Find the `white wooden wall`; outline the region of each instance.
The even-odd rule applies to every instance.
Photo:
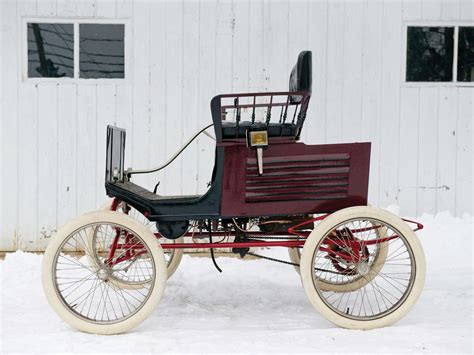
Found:
[[[0,250],[42,250],[58,226],[80,213],[97,208],[106,199],[103,184],[106,124],[113,123],[127,129],[127,166],[145,167],[163,162],[183,141],[199,128],[211,122],[209,101],[216,93],[286,89],[289,72],[300,49],[313,50],[313,96],[303,137],[306,143],[369,141],[373,142],[370,181],[370,203],[383,207],[393,203],[401,205],[401,214],[410,216],[447,210],[457,215],[472,213],[473,117],[474,88],[445,85],[409,86],[402,82],[404,42],[403,29],[406,21],[433,22],[474,22],[474,4],[473,0],[381,1],[273,1],[262,0],[206,1],[54,0],[20,1],[0,0],[0,94],[1,141]],[[69,18],[127,18],[131,24],[132,80],[123,84],[55,83],[32,84],[21,80],[22,47],[21,18],[34,16]],[[163,174],[136,179],[150,188],[160,179],[160,194],[189,194],[203,192],[210,178],[213,160],[213,142],[204,136]]]

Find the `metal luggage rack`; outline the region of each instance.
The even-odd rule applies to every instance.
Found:
[[[224,128],[226,124],[235,124],[235,138],[239,138],[239,128],[243,126],[254,126],[272,128],[279,131],[281,136],[283,134],[285,125],[294,125],[293,135],[298,141],[306,116],[307,110],[311,96],[311,91],[289,91],[287,92],[247,93],[227,94],[218,95],[212,100],[211,105],[216,132]],[[278,117],[277,121],[273,118]]]

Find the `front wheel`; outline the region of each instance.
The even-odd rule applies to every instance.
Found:
[[[157,235],[158,233],[155,222],[150,222],[144,215],[134,208],[123,202],[120,202],[116,208],[115,212],[125,214],[135,219],[149,229],[153,234]],[[164,253],[167,266],[167,274],[168,280],[175,273],[182,259],[183,253],[183,249],[178,248],[174,249],[165,249]],[[158,238],[159,244],[172,243],[177,244],[184,243],[184,236],[172,240],[162,237]],[[101,210],[106,211],[112,210],[113,199],[111,199],[104,204],[101,208]],[[124,287],[132,287],[132,286],[124,284]],[[92,237],[90,240],[92,244]]]
[[[347,208],[334,213],[323,220],[311,233],[304,246],[301,258],[300,269],[302,281],[306,295],[314,307],[318,311],[328,320],[341,327],[353,329],[370,329],[390,325],[404,316],[416,302],[423,288],[425,277],[425,260],[421,245],[416,236],[407,224],[398,217],[384,210],[366,206]],[[356,278],[364,280],[357,289],[339,292],[321,287],[321,280],[331,280],[336,277],[342,280]],[[383,262],[371,259],[371,253],[367,250],[377,245],[387,249]]]
[[[100,334],[115,334],[128,331],[142,322],[152,313],[162,296],[167,278],[164,254],[154,235],[145,227],[129,216],[109,211],[96,211],[76,218],[62,227],[50,242],[44,256],[42,268],[42,281],[44,291],[49,303],[59,316],[73,327],[84,332]],[[121,287],[124,282],[139,283],[144,286],[136,289],[129,289]],[[91,251],[89,239],[90,234],[94,234],[94,246]],[[91,254],[95,261],[91,263]]]

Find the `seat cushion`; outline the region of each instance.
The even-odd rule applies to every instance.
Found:
[[[239,123],[238,132],[236,122],[228,122],[222,121],[222,134],[223,138],[245,138],[246,132],[249,128],[256,129],[266,129],[266,124],[262,123],[255,123],[253,124],[249,121],[244,121]],[[282,124],[278,123],[270,123],[268,127],[268,133],[269,137],[290,136],[295,136],[296,125],[291,123],[286,123]]]

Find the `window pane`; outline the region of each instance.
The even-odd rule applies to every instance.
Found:
[[[74,41],[73,24],[35,23],[27,23],[28,58],[28,77],[73,77],[73,65],[74,61],[73,56]]]
[[[80,24],[80,78],[124,78],[124,24]]]
[[[474,81],[474,27],[459,27],[458,57],[457,80],[461,82],[470,82]]]
[[[453,81],[452,75],[454,31],[454,27],[408,27],[407,36],[407,52],[406,75],[406,81]]]

